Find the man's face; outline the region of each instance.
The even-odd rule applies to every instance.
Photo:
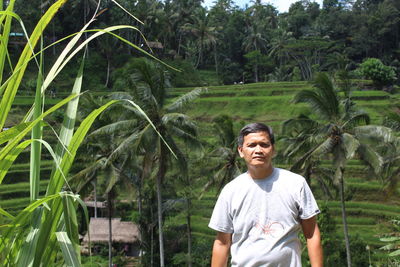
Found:
[[[238,148],[239,154],[245,161],[248,167],[248,168],[255,167],[259,167],[268,169],[272,167],[272,159],[274,152],[274,147],[271,143],[270,138],[267,132],[257,132],[255,133],[251,133],[245,136],[244,135],[243,146]]]

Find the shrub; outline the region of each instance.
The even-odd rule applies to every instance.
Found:
[[[361,74],[367,78],[372,80],[374,84],[380,88],[384,86],[392,85],[396,79],[396,75],[393,67],[384,65],[379,59],[375,58],[368,58],[361,64],[360,65],[359,69],[358,69],[360,73]]]

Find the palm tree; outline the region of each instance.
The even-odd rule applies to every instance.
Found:
[[[215,49],[217,39],[216,37],[217,31],[217,27],[210,26],[209,20],[209,16],[204,8],[197,8],[194,13],[191,17],[191,21],[183,25],[182,28],[184,32],[188,32],[196,38],[195,42],[196,42],[198,50],[198,58],[196,64],[196,68],[203,63],[203,58],[204,50],[212,45]]]
[[[69,182],[75,186],[77,192],[82,195],[86,195],[94,189],[94,194],[95,202],[97,202],[97,186],[99,179],[104,188],[103,192],[107,200],[109,239],[108,243],[109,249],[109,266],[112,267],[112,229],[113,203],[117,193],[116,187],[124,188],[131,195],[135,195],[134,191],[136,183],[131,174],[136,172],[139,167],[135,165],[136,161],[131,158],[135,156],[131,151],[127,151],[118,157],[111,157],[116,148],[117,144],[121,142],[118,131],[110,132],[107,136],[96,134],[96,130],[87,137],[85,151],[85,155],[92,155],[89,157],[81,158],[79,163],[85,167],[71,177]],[[115,112],[110,112],[103,115],[102,119],[96,124],[103,124],[115,120]],[[93,101],[93,97],[90,95],[83,100],[92,107],[97,107],[102,100]]]
[[[304,115],[301,115],[296,118],[287,120],[282,124],[281,138],[278,140],[283,143],[281,147],[283,147],[282,154],[283,158],[285,158],[287,162],[292,163],[290,170],[297,173],[301,173],[305,178],[308,184],[311,186],[311,177],[315,178],[327,197],[330,199],[334,198],[329,188],[333,187],[333,180],[332,178],[334,173],[332,169],[321,166],[320,158],[312,157],[307,157],[307,161],[303,159],[304,155],[319,141],[315,139],[318,135],[319,137],[318,130],[321,126],[315,121]]]
[[[267,42],[266,38],[262,32],[262,31],[260,26],[256,24],[252,24],[247,27],[246,31],[246,35],[243,41],[243,47],[246,52],[252,52],[256,51],[260,52],[257,54],[261,55],[261,51],[266,49],[267,46]],[[258,73],[258,62],[254,62],[253,69],[255,82],[259,82]]]
[[[276,57],[278,62],[279,62],[279,66],[282,66],[285,62],[286,60],[290,58],[290,57],[287,50],[285,50],[285,46],[289,44],[290,42],[294,40],[294,39],[291,32],[286,31],[281,28],[277,28],[279,29],[275,30],[275,35],[272,39],[270,43],[269,54],[267,55],[271,56],[275,56]]]
[[[217,117],[213,119],[213,124],[216,134],[219,138],[217,147],[211,152],[211,158],[217,158],[216,165],[212,170],[213,174],[210,179],[203,188],[203,192],[200,196],[200,199],[205,191],[209,189],[211,186],[215,185],[219,186],[217,192],[220,192],[224,185],[240,174],[240,160],[237,151],[237,147],[236,136],[233,129],[233,123],[232,118],[226,115],[222,115]]]
[[[188,145],[199,147],[199,143],[197,140],[197,132],[195,123],[185,114],[180,113],[185,106],[200,95],[203,90],[202,88],[196,89],[176,99],[170,104],[166,104],[167,91],[166,90],[169,86],[168,74],[160,65],[147,59],[141,58],[129,62],[122,71],[126,73],[122,75],[118,75],[118,79],[114,82],[118,86],[123,86],[128,89],[128,92],[121,92],[113,94],[112,97],[117,99],[132,100],[142,108],[153,123],[157,133],[148,122],[143,120],[143,115],[139,113],[129,105],[123,105],[125,112],[124,116],[129,119],[123,122],[120,126],[136,123],[136,127],[126,132],[127,136],[114,151],[111,157],[116,157],[121,153],[134,147],[134,151],[139,151],[143,154],[145,159],[157,163],[156,185],[157,197],[160,255],[160,265],[164,266],[164,255],[162,217],[162,185],[168,169],[168,161],[171,159],[177,159],[178,165],[185,171],[186,162],[180,146],[175,140],[179,139]],[[107,131],[110,127],[106,127],[99,130],[102,131]]]
[[[295,103],[305,102],[312,108],[313,112],[318,119],[314,122],[315,128],[314,132],[312,136],[313,140],[311,147],[301,159],[302,163],[309,161],[313,157],[320,158],[328,154],[332,154],[333,167],[335,172],[334,177],[334,181],[339,187],[344,235],[345,239],[347,259],[347,265],[351,267],[351,259],[350,246],[347,223],[347,216],[345,207],[344,184],[344,174],[347,160],[354,157],[356,153],[362,154],[364,159],[369,162],[375,167],[374,169],[377,173],[382,165],[381,157],[369,146],[371,140],[375,139],[380,139],[385,142],[389,141],[392,137],[391,130],[383,126],[367,125],[369,122],[369,116],[365,113],[355,109],[355,105],[351,100],[350,93],[346,99],[341,99],[338,92],[330,78],[325,73],[319,73],[314,81],[315,90],[304,90],[298,93],[294,98]],[[301,130],[299,134],[303,133]]]

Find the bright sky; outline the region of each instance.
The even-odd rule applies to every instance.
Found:
[[[297,0],[263,0],[264,3],[268,3],[276,7],[280,13],[285,12],[287,12],[289,8],[292,3],[297,2]],[[235,3],[241,8],[245,7],[246,4],[249,4],[250,1],[248,0],[234,0]],[[208,7],[211,7],[215,1],[216,0],[204,0],[204,5]],[[322,1],[324,0],[314,0],[314,2],[316,2],[320,4],[320,8],[322,5]]]

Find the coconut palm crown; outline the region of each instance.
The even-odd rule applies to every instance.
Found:
[[[302,115],[297,118],[286,121],[283,127],[285,132],[290,135],[294,141],[287,148],[285,152],[289,155],[298,155],[301,150],[303,155],[296,159],[295,165],[301,169],[310,166],[310,162],[322,159],[331,159],[333,164],[334,176],[332,177],[334,182],[339,188],[341,204],[342,204],[342,218],[343,222],[348,266],[351,266],[351,258],[344,197],[344,173],[347,160],[357,156],[370,164],[376,173],[380,171],[383,162],[381,157],[373,148],[372,144],[379,142],[388,142],[395,137],[390,129],[382,126],[368,125],[370,120],[368,114],[362,111],[356,109],[356,105],[351,99],[351,94],[347,93],[343,95],[328,75],[324,73],[320,73],[316,75],[314,83],[314,90],[304,90],[295,95],[293,103],[306,103],[311,108],[312,114],[311,116]]]

